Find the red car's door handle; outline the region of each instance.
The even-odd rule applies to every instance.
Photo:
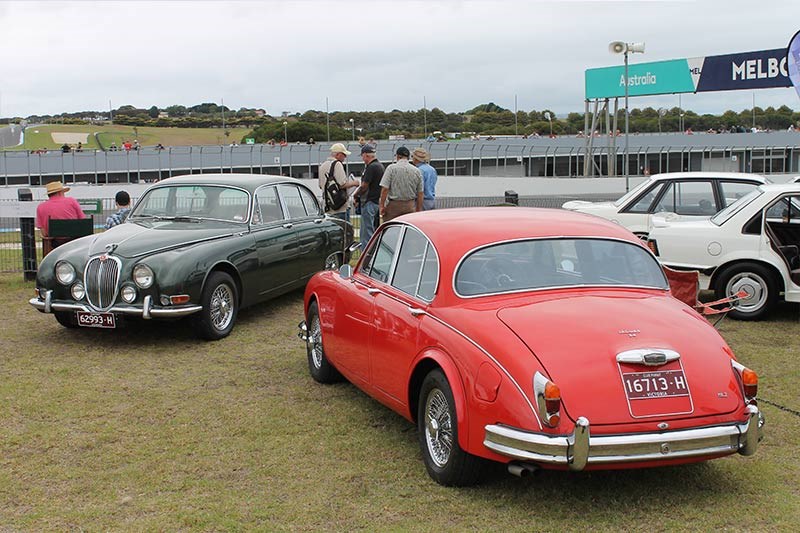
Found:
[[[410,307],[408,309],[411,315],[416,317],[421,315],[428,314],[423,310],[418,308]]]
[[[381,290],[376,288],[368,288],[367,290],[370,295],[375,295],[381,293]]]

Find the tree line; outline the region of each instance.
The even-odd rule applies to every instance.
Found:
[[[437,107],[431,109],[379,111],[334,111],[329,113],[313,110],[282,116],[269,116],[263,109],[243,108],[236,110],[213,103],[204,103],[188,107],[180,105],[144,108],[125,105],[107,112],[90,111],[26,117],[28,121],[42,123],[57,122],[71,124],[106,122],[131,126],[182,127],[223,127],[223,116],[225,127],[244,127],[253,129],[245,138],[252,137],[256,142],[281,141],[285,137],[288,142],[349,138],[384,139],[391,135],[403,135],[409,138],[430,135],[436,132],[467,132],[480,135],[576,135],[585,129],[584,113],[575,112],[559,117],[549,109],[514,112],[490,102],[462,112],[446,112]],[[629,122],[630,132],[672,132],[690,128],[694,131],[744,131],[754,127],[767,130],[781,130],[800,125],[800,113],[784,105],[779,107],[745,109],[739,112],[728,110],[721,114],[700,114],[676,107],[659,110],[650,107],[631,109]],[[617,113],[617,127],[624,125],[624,109]],[[19,122],[18,117],[5,122]]]

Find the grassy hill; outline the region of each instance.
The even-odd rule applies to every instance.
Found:
[[[87,133],[87,138],[83,145],[85,149],[100,149],[97,140],[106,148],[113,142],[120,147],[125,140],[132,141],[137,138],[142,146],[153,146],[160,143],[164,146],[217,145],[241,141],[242,137],[251,131],[249,128],[228,128],[229,136],[224,136],[222,128],[177,128],[137,127],[114,125],[55,125],[28,126],[25,131],[24,142],[21,146],[5,148],[11,150],[59,149],[62,143],[54,141],[52,133]]]

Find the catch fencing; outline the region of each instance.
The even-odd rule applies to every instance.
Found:
[[[56,179],[71,183],[133,183],[153,181],[190,173],[243,173],[284,175],[302,179],[315,177],[320,163],[329,156],[330,143],[317,144],[208,146],[143,147],[137,150],[61,152],[56,150],[0,150],[0,185],[39,186]],[[626,174],[620,136],[593,138],[594,145],[587,146],[586,138],[561,137],[556,138],[502,139],[449,142],[405,141],[378,141],[376,147],[378,160],[390,162],[399,146],[424,147],[431,155],[431,162],[441,176],[568,177],[585,176],[622,176]],[[703,135],[632,135],[630,139],[628,176],[637,176],[667,172],[705,170],[765,173],[794,173],[800,171],[800,134],[793,132],[772,132],[768,133]],[[345,162],[348,171],[358,175],[364,167],[358,156],[361,147],[355,142],[348,142],[348,148],[353,154]]]
[[[23,272],[21,235],[19,218],[2,217],[0,221],[0,272],[10,273]],[[523,196],[518,198],[519,206],[535,207],[560,208],[564,202],[575,199],[594,200],[609,200],[615,198],[599,194],[589,195],[583,194],[564,196]],[[504,205],[506,201],[506,196],[488,196],[472,197],[447,197],[437,198],[437,209]],[[117,210],[113,199],[106,198],[102,200],[103,214],[90,215],[94,223],[95,233],[104,231],[104,225],[107,218]],[[42,258],[41,237],[37,229],[36,233],[37,265]],[[355,234],[357,239],[360,226],[360,215],[351,215],[351,222],[355,229]]]

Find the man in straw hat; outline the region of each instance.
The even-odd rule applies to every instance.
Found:
[[[319,187],[324,191],[326,184],[326,178],[332,171],[332,176],[339,186],[347,189],[359,186],[360,182],[354,179],[348,179],[344,166],[344,162],[350,153],[342,143],[334,143],[330,149],[330,157],[320,165],[318,171]],[[349,221],[349,212],[351,201],[349,197],[347,201],[341,208],[334,210],[329,210],[326,205],[326,214]],[[324,202],[324,193],[323,195],[323,204]]]
[[[425,149],[420,147],[415,149],[412,153],[413,164],[419,169],[422,174],[423,180],[423,210],[430,210],[435,209],[435,189],[438,178],[437,172],[429,163],[430,159],[430,155]]]
[[[71,189],[65,186],[61,181],[48,182],[46,188],[48,200],[39,204],[36,211],[36,227],[40,228],[42,236],[49,236],[49,219],[84,219],[86,217],[77,201],[71,197],[66,197],[65,193]]]

